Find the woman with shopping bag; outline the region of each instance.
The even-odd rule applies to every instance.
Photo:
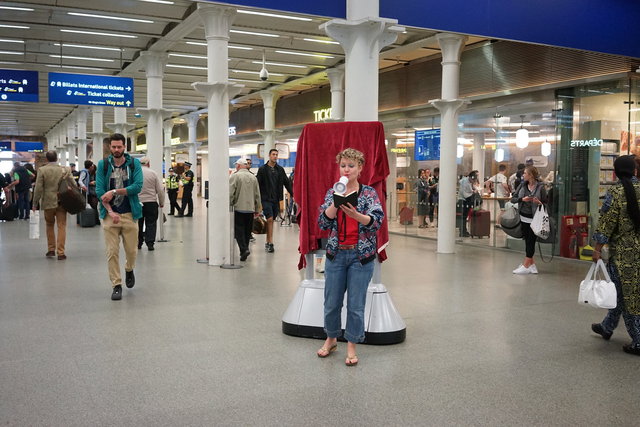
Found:
[[[623,346],[623,350],[627,353],[640,356],[640,209],[638,200],[640,199],[640,181],[635,177],[636,165],[633,156],[621,156],[614,161],[614,171],[620,181],[607,192],[600,213],[599,223],[593,236],[596,243],[593,253],[593,262],[600,260],[602,247],[608,243],[610,255],[607,266],[608,272],[617,289],[617,306],[609,311],[601,323],[592,324],[592,330],[606,340],[610,339],[622,315],[632,342]]]
[[[525,260],[512,272],[515,274],[537,274],[538,271],[533,258],[535,253],[535,245],[537,238],[531,227],[536,211],[538,207],[547,203],[547,195],[544,184],[539,179],[539,172],[534,166],[530,165],[525,168],[523,174],[521,183],[514,193],[510,203],[518,203],[518,208],[520,216],[522,236],[525,242]]]

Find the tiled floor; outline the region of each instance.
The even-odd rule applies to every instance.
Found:
[[[620,346],[630,341],[622,325],[608,343],[590,332],[590,324],[600,320],[605,312],[577,305],[577,286],[589,264],[556,259],[550,264],[539,263],[538,276],[515,276],[510,273],[523,258],[519,253],[460,245],[456,255],[435,254],[435,241],[392,235],[388,261],[383,264],[383,280],[407,325],[407,341],[393,346],[359,346],[360,364],[352,369],[344,366],[345,346],[326,360],[314,356],[321,341],[286,336],[281,333],[281,317],[303,276],[297,269],[297,229],[277,227],[275,254],[265,254],[260,235],[243,270],[227,270],[196,263],[204,254],[204,218],[200,212],[193,218],[170,218],[166,225],[167,243],[158,243],[154,252],[141,249],[136,269],[137,283],[133,290],[125,289],[122,302],[111,302],[101,229],[80,229],[70,217],[66,261],[46,259],[44,233],[39,241],[28,240],[27,222],[0,223],[0,425],[21,426],[45,425],[62,426],[133,425],[139,426],[316,425],[524,425],[637,426],[640,418],[639,394],[640,358],[623,353]]]

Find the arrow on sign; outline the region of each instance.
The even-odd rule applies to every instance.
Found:
[[[131,91],[131,87],[127,86],[126,89],[127,91]]]
[[[131,102],[130,101],[126,101],[126,105],[129,106],[131,105]]]

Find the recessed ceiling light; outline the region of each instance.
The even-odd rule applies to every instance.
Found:
[[[169,56],[181,57],[199,59],[207,59],[207,56],[199,55],[186,54],[174,53],[169,53]]]
[[[142,19],[132,18],[113,16],[93,14],[74,12],[67,12],[68,15],[87,17],[94,18],[105,19],[125,21],[134,22],[144,23],[148,23],[152,24],[154,21]]]
[[[245,10],[237,10],[238,13],[245,14],[257,15],[271,17],[286,19],[304,21],[308,22],[313,20],[311,18],[301,17],[286,15],[270,13],[253,11]]]
[[[102,68],[87,67],[79,66],[59,65],[46,64],[47,67],[56,68],[79,69],[84,70],[104,71],[106,69]]]
[[[271,62],[266,62],[263,64],[267,65],[280,66],[284,67],[301,68],[307,68],[309,67],[304,65],[290,64]],[[261,64],[264,62],[260,61],[252,61],[252,63],[257,64]]]
[[[95,35],[112,37],[131,38],[138,38],[138,36],[125,34],[108,33],[102,32],[87,31],[83,30],[78,30],[60,29],[61,32],[74,33],[82,34]]]
[[[3,39],[2,39],[0,39],[0,42],[11,43],[24,43],[24,41],[22,40]]]
[[[248,35],[252,35],[259,36],[276,38],[280,37],[279,35],[275,34],[264,33],[248,31],[240,30],[228,30],[232,33],[235,33]]]
[[[0,54],[9,55],[24,55],[24,53],[23,52],[11,51],[0,51]]]
[[[207,43],[203,42],[199,42],[187,41],[186,44],[193,45],[203,46],[207,46]]]
[[[30,27],[28,26],[15,25],[5,24],[0,24],[0,27],[5,28],[23,29],[30,29]]]
[[[334,58],[333,56],[322,54],[314,54],[299,52],[290,51],[276,50],[275,52],[277,53],[295,55],[303,56],[316,57],[326,59],[330,59]]]
[[[193,66],[186,65],[170,64],[165,65],[168,67],[175,68],[195,69],[200,70],[208,70],[208,68],[207,67]]]
[[[240,46],[234,45],[228,45],[229,50],[230,49],[247,50],[253,50],[253,48],[249,47]],[[207,42],[201,42],[187,41],[186,44],[192,45],[203,46],[207,46]]]
[[[48,56],[53,58],[70,59],[74,59],[81,60],[94,61],[111,62],[115,62],[113,61],[115,60],[111,59],[93,58],[63,55],[54,55],[52,54]]]
[[[334,44],[338,45],[340,43],[332,40],[313,39],[309,38],[303,38],[304,41],[316,42],[320,43],[329,44]]]
[[[119,52],[124,50],[120,48],[103,47],[99,46],[83,45],[71,44],[63,43],[62,46],[65,47],[81,48],[86,49],[106,50],[109,51],[117,51]],[[54,43],[55,46],[60,46],[60,43]]]
[[[30,8],[21,7],[9,6],[0,6],[0,9],[14,10],[21,11],[34,11],[34,9]]]

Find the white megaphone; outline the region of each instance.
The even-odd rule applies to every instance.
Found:
[[[340,177],[339,181],[334,184],[333,188],[335,193],[342,195],[346,190],[347,185],[348,181],[348,177],[344,176]]]

